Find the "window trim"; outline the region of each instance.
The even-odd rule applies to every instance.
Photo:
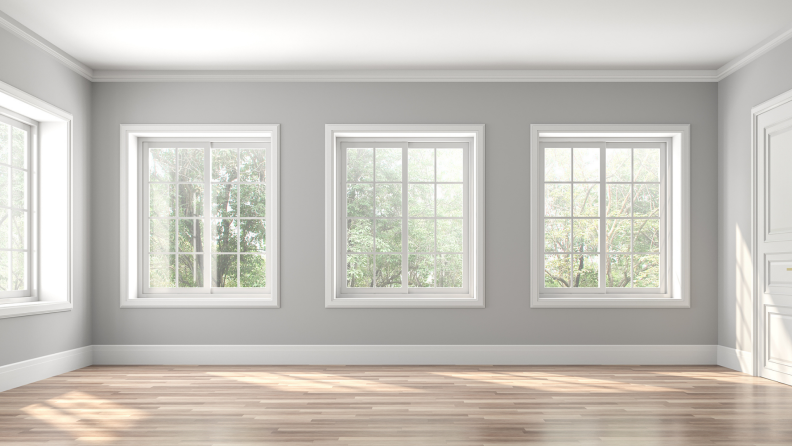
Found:
[[[325,184],[325,266],[326,289],[325,308],[484,308],[484,125],[425,125],[327,124],[325,128],[326,167]],[[469,234],[468,241],[471,268],[469,272],[467,293],[414,293],[394,295],[382,294],[342,294],[339,276],[338,254],[336,250],[339,245],[338,229],[339,221],[338,187],[339,181],[338,151],[342,140],[367,137],[374,138],[471,138],[469,176]]]
[[[279,124],[203,125],[133,125],[121,124],[121,146],[121,210],[121,255],[120,262],[121,284],[120,308],[279,308]],[[178,138],[185,142],[191,138],[213,139],[234,138],[265,138],[271,140],[267,165],[270,186],[267,190],[267,197],[270,214],[268,218],[267,259],[270,274],[267,279],[269,292],[252,294],[240,293],[189,295],[145,294],[142,286],[139,238],[142,225],[140,218],[139,201],[142,197],[142,178],[138,172],[142,162],[139,150],[141,138]]]
[[[532,308],[690,308],[690,125],[615,125],[533,124],[531,128],[531,224],[531,274],[530,303]],[[584,296],[572,294],[542,293],[543,273],[541,276],[538,265],[542,263],[539,256],[544,247],[540,236],[539,220],[544,217],[541,207],[543,185],[538,183],[541,177],[539,161],[540,138],[626,138],[668,138],[671,142],[667,149],[668,163],[666,178],[671,189],[670,206],[666,220],[670,255],[666,262],[672,264],[668,270],[668,293],[629,293],[614,295],[593,294]]]

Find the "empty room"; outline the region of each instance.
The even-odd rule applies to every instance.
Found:
[[[673,445],[792,446],[792,0],[0,0],[0,445],[311,446]]]

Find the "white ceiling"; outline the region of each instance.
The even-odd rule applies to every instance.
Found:
[[[434,70],[627,69],[715,70],[791,24],[792,0],[127,0],[0,0],[0,10],[91,68],[99,70],[392,70],[397,69]]]

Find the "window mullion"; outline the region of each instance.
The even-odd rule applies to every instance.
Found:
[[[211,202],[213,198],[211,182],[211,144],[207,144],[205,148],[204,165],[204,188],[203,219],[204,225],[203,232],[204,242],[202,247],[203,251],[203,287],[210,292],[211,288],[211,268],[212,264],[211,249]]]
[[[403,293],[408,293],[409,289],[409,282],[408,284],[409,273],[408,230],[408,191],[409,187],[408,176],[408,169],[409,159],[408,144],[404,142],[402,149],[402,289]]]
[[[606,212],[607,208],[606,204],[607,198],[607,174],[606,170],[607,166],[607,143],[602,143],[600,147],[600,193],[599,208],[600,220],[599,224],[600,228],[599,251],[599,288],[601,293],[607,293],[606,273],[607,263],[606,228]]]

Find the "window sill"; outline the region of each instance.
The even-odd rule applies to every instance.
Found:
[[[483,299],[479,299],[466,295],[444,295],[442,298],[435,294],[427,295],[412,294],[410,297],[386,297],[375,295],[346,294],[340,295],[326,301],[325,308],[400,308],[404,309],[415,308],[485,308]]]
[[[6,318],[32,315],[66,311],[70,311],[73,307],[72,302],[54,301],[36,301],[34,302],[13,303],[0,305],[0,318]]]
[[[143,297],[123,300],[121,304],[121,308],[182,308],[186,309],[207,308],[279,308],[279,303],[269,295],[255,295],[255,297],[222,297],[149,297]]]
[[[650,295],[623,295],[619,297],[610,297],[606,298],[596,297],[562,297],[558,295],[551,295],[545,294],[531,299],[531,308],[578,308],[582,309],[603,308],[619,309],[642,308],[690,308],[690,302],[682,299]]]

